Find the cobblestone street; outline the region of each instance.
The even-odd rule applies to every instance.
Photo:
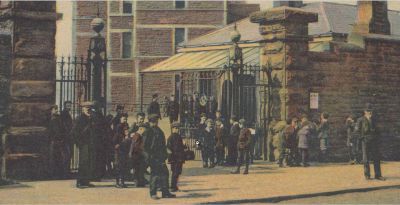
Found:
[[[114,188],[114,180],[106,180],[102,182],[95,182],[96,188],[80,189],[75,189],[75,180],[22,182],[18,185],[0,187],[0,203],[11,204],[35,204],[39,203],[64,204],[106,204],[153,203],[187,204],[208,203],[221,203],[284,202],[289,199],[304,198],[311,194],[370,188],[378,189],[400,186],[400,162],[387,162],[382,165],[383,174],[388,180],[380,181],[375,180],[365,181],[361,165],[334,164],[314,165],[307,168],[279,168],[274,164],[258,161],[252,166],[249,175],[232,175],[228,173],[234,168],[228,167],[217,167],[213,169],[202,169],[200,161],[191,161],[185,164],[180,184],[181,192],[177,193],[177,199],[163,199],[156,201],[150,199],[147,188],[135,188],[131,186],[126,189],[120,189]],[[400,202],[400,195],[393,194],[390,196],[398,196],[390,202]],[[300,200],[299,203],[311,203],[313,202]],[[397,189],[390,193],[396,193]]]

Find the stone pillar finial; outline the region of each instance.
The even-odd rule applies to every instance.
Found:
[[[283,6],[285,7],[279,7],[255,13],[250,18],[251,22],[255,23],[259,23],[260,27],[259,29],[260,33],[267,42],[265,50],[265,54],[270,61],[273,67],[283,69],[290,67],[296,61],[293,61],[298,55],[308,51],[308,43],[309,39],[308,32],[308,24],[314,22],[318,21],[318,14],[305,11],[301,9]],[[279,57],[274,56],[276,55],[283,55],[283,51],[289,54],[288,59],[282,59]],[[281,61],[286,61],[284,66]],[[285,44],[285,49],[283,49]]]

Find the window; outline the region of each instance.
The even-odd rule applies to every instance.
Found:
[[[123,13],[126,14],[131,14],[132,12],[132,2],[130,1],[123,1]]]
[[[186,40],[185,37],[185,28],[175,28],[175,50],[178,46],[178,45]]]
[[[124,32],[122,36],[122,58],[131,58],[132,39],[132,33],[130,32]]]
[[[175,0],[175,8],[182,9],[180,8],[185,8],[186,4],[185,0]]]

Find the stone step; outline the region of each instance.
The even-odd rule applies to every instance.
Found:
[[[38,179],[45,179],[48,175],[48,168],[47,170],[48,165],[47,160],[44,159],[47,157],[42,157],[43,155],[36,153],[13,153],[11,154],[7,154],[5,158],[6,160],[6,178],[17,179],[31,180]]]
[[[45,127],[39,127],[31,126],[29,127],[13,127],[9,128],[6,140],[6,149],[10,154],[17,153],[47,153],[49,145],[48,135],[47,131]]]

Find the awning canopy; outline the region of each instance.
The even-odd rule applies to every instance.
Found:
[[[142,71],[143,73],[154,72],[181,71],[185,71],[208,70],[213,70],[220,69],[227,65],[229,61],[229,49],[223,49],[221,50],[215,50],[199,51],[187,52],[179,53],[171,57],[148,68]],[[249,47],[247,48],[243,48],[243,59],[245,64],[259,65],[260,55],[260,47]]]

